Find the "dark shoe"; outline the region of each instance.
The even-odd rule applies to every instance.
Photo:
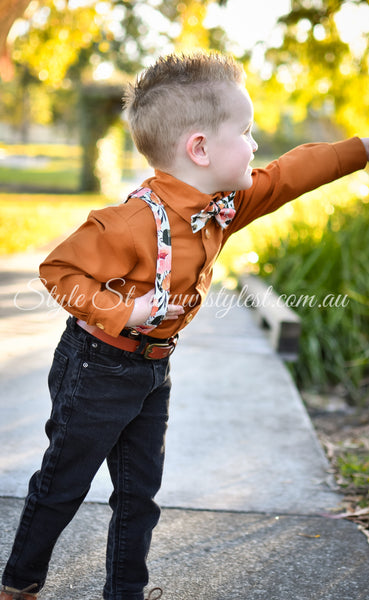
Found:
[[[0,600],[36,600],[38,594],[26,593],[37,587],[37,584],[33,584],[22,590],[18,590],[7,586],[3,586],[0,595]]]
[[[148,597],[144,600],[159,600],[162,596],[162,589],[158,587],[155,587],[150,591]],[[2,600],[1,596],[0,595],[0,600]]]

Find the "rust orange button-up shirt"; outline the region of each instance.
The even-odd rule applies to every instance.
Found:
[[[309,144],[297,147],[263,169],[254,169],[252,188],[236,192],[235,201],[236,216],[225,231],[212,218],[196,235],[191,232],[191,216],[206,207],[212,197],[159,170],[143,184],[153,190],[161,199],[166,209],[171,227],[172,249],[171,302],[185,305],[185,314],[177,319],[164,321],[150,334],[163,339],[175,334],[190,322],[199,309],[210,287],[214,262],[229,236],[257,218],[273,211],[282,205],[308,191],[364,167],[367,161],[365,149],[359,138],[352,138],[344,142]],[[133,309],[133,299],[144,294],[154,287],[157,256],[156,226],[150,207],[140,198],[132,198],[126,203],[91,212],[86,222],[52,252],[40,266],[40,275],[48,290],[70,313],[92,325],[96,325],[112,336],[117,336],[124,327]]]

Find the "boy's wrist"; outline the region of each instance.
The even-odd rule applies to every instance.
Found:
[[[135,298],[132,312],[125,326],[132,327],[137,326],[143,324],[147,320],[151,313],[152,306],[152,302],[154,295],[155,290],[153,289],[149,291],[149,292],[142,296]]]

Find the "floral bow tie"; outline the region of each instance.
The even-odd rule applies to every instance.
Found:
[[[220,226],[224,229],[230,224],[236,213],[234,206],[234,202],[235,192],[231,192],[228,196],[216,200],[212,200],[206,208],[191,217],[191,224],[193,233],[197,232],[206,225],[206,224],[213,216]]]

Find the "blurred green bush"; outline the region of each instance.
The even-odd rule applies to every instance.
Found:
[[[258,251],[260,268],[259,275],[267,280],[279,294],[284,294],[299,305],[291,306],[302,318],[301,348],[298,361],[290,366],[300,387],[324,389],[339,384],[343,386],[348,399],[356,403],[362,402],[368,396],[369,378],[369,205],[359,201],[345,208],[335,208],[319,238],[315,228],[304,223],[292,223],[289,235],[278,245],[266,245]]]
[[[217,279],[235,287],[238,274],[248,272],[257,274],[271,284],[278,294],[292,299],[292,307],[302,318],[302,332],[299,360],[290,366],[295,379],[300,388],[320,392],[331,391],[333,386],[339,386],[349,401],[359,404],[369,400],[369,201],[368,174],[362,171],[318,189],[284,206],[276,212],[256,220],[243,230],[231,237],[221,254],[215,272]]]

